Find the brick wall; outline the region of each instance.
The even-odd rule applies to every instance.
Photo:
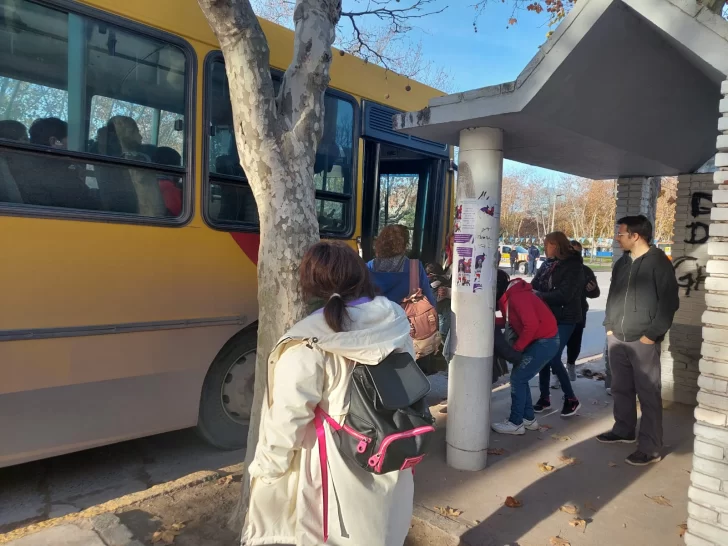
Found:
[[[719,170],[714,176],[713,202],[716,206],[710,211],[710,239],[708,246],[709,259],[706,269],[710,276],[706,281],[707,294],[704,299],[708,309],[703,313],[703,341],[697,399],[694,452],[688,510],[688,531],[685,536],[687,546],[715,546],[728,544],[728,182],[728,80],[722,86],[723,99],[720,104],[719,132],[717,147],[716,166]]]
[[[708,227],[710,222],[711,194],[714,186],[712,173],[679,176],[678,183],[672,255],[673,264],[680,288],[680,308],[675,316],[673,325],[662,345],[662,388],[664,400],[695,405],[698,388],[699,364],[701,355],[702,315],[706,309],[705,296],[708,256]]]
[[[617,194],[616,217],[617,220],[622,217],[642,214],[648,218],[654,225],[657,198],[660,191],[660,178],[634,177],[632,178],[620,178],[617,182]],[[613,246],[613,260],[616,261],[621,257],[622,251],[615,238]]]

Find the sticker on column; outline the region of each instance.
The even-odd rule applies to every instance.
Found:
[[[457,262],[457,281],[454,289],[459,292],[470,292],[472,284],[473,257],[473,247],[456,245],[455,247],[455,251]]]
[[[486,254],[482,253],[475,256],[475,266],[472,289],[473,293],[480,292],[483,288],[483,266],[485,262],[485,255]]]

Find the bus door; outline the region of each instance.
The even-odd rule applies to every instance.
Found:
[[[392,129],[392,116],[399,112],[364,100],[363,109],[363,136],[365,140],[362,217],[362,234],[361,251],[365,261],[374,258],[374,240],[385,226],[397,224],[406,226],[410,232],[411,257],[418,258],[424,262],[439,261],[447,223],[449,219],[450,201],[449,150],[447,146],[398,133]]]

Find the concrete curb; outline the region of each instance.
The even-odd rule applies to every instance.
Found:
[[[214,471],[199,471],[175,480],[156,485],[148,489],[126,495],[99,505],[94,506],[81,511],[68,514],[61,517],[50,519],[11,531],[0,535],[0,544],[6,544],[12,541],[37,532],[76,520],[93,518],[102,514],[113,512],[119,509],[163,495],[218,479],[239,470],[239,464]]]

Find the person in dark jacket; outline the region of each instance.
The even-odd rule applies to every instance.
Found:
[[[509,253],[509,259],[511,271],[511,275],[515,275],[517,273],[516,268],[517,268],[518,254],[515,248],[516,247],[512,247]]]
[[[593,299],[600,297],[600,291],[595,274],[588,266],[583,265],[585,280],[585,286],[581,296],[582,320],[575,326],[574,331],[568,340],[566,348],[567,358],[567,371],[571,382],[576,381],[576,363],[581,349],[583,334],[586,324],[587,314],[589,307],[587,298]],[[582,255],[582,244],[573,239],[570,244],[572,249],[580,255]]]
[[[553,232],[546,235],[544,247],[547,260],[538,270],[531,284],[535,292],[548,305],[555,317],[558,325],[560,344],[558,351],[551,361],[549,366],[545,366],[540,372],[540,397],[533,410],[539,413],[551,407],[549,388],[550,371],[558,376],[564,395],[564,403],[561,415],[567,417],[574,415],[581,406],[576,397],[561,359],[562,352],[575,328],[582,320],[581,298],[585,283],[582,256],[572,250],[568,239],[563,232]]]
[[[534,277],[537,267],[537,263],[540,256],[540,252],[537,247],[532,243],[528,251],[527,264],[527,274]]]
[[[532,405],[529,382],[555,355],[559,347],[558,327],[555,318],[545,303],[534,294],[530,285],[523,279],[510,280],[505,273],[499,271],[496,286],[497,306],[503,317],[496,318],[496,326],[510,329],[516,338],[511,350],[521,354],[508,357],[514,361],[514,367],[510,377],[511,385],[511,410],[509,418],[505,421],[492,424],[492,428],[496,433],[518,435],[525,434],[525,430],[538,430],[539,426]],[[508,351],[498,341],[496,336],[495,354],[503,351],[504,356]]]
[[[644,215],[623,217],[618,222],[617,240],[625,254],[614,264],[604,324],[607,331],[609,362],[612,375],[611,393],[614,399],[614,413],[615,423],[611,431],[598,436],[597,440],[603,443],[635,443],[637,421],[636,394],[639,399],[642,413],[637,450],[624,461],[632,466],[642,466],[660,461],[663,444],[661,382],[660,345],[672,323],[674,315],[679,307],[679,290],[672,264],[663,251],[651,245],[652,237],[652,224]]]

